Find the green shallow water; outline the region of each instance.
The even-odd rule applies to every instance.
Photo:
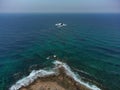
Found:
[[[101,84],[109,90],[119,90],[120,88],[120,30],[120,15],[118,14],[18,14],[1,14],[0,17],[0,73],[0,90],[6,90],[13,84],[18,80],[23,77],[28,75],[33,69],[42,69],[46,67],[50,67],[51,65],[51,61],[45,59],[47,57],[54,54],[65,61],[70,67],[73,67],[83,71],[89,73],[89,75],[83,74],[86,78],[89,77],[94,80]],[[63,22],[67,24],[69,26],[58,29],[53,25],[58,22]]]

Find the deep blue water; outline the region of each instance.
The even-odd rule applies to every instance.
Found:
[[[120,90],[120,14],[0,14],[0,90],[6,90],[19,79],[27,75],[34,69],[40,69],[45,67],[49,67],[51,61],[46,60],[46,58],[50,55],[56,54],[60,58],[67,62],[69,66],[73,67],[86,72],[90,74],[88,75],[90,76],[84,75],[83,76],[89,77],[105,87],[106,89],[111,90]],[[63,22],[67,24],[68,24],[68,26],[60,29],[57,28],[53,25],[58,22]],[[33,66],[37,65],[37,67]]]

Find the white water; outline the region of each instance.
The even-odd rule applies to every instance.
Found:
[[[55,70],[58,70],[59,67],[63,67],[64,68],[67,75],[71,77],[77,82],[91,89],[92,90],[101,90],[101,89],[94,85],[91,85],[88,83],[83,82],[80,78],[78,78],[76,74],[73,72],[72,71],[69,66],[65,63],[58,61],[54,61],[53,63],[55,66],[56,67],[50,70],[35,70],[37,71],[34,70],[31,72],[29,76],[25,77],[22,79],[18,81],[12,86],[11,87],[9,90],[17,90],[21,88],[23,86],[28,86],[30,84],[39,77],[43,77],[55,74],[59,73]]]
[[[51,69],[51,71],[41,70],[36,70],[38,71],[33,70],[30,74],[29,76],[25,77],[22,79],[16,82],[17,83],[13,85],[10,89],[11,90],[17,90],[21,88],[23,86],[28,86],[30,84],[39,77],[49,76],[50,75],[55,74],[55,71],[54,73]]]
[[[54,61],[56,62],[52,62],[57,66],[58,65],[62,67],[64,67],[66,74],[71,77],[76,81],[81,84],[91,89],[92,90],[101,90],[101,89],[94,85],[91,85],[88,83],[83,82],[80,78],[76,77],[78,76],[76,75],[75,74],[66,63],[63,63],[59,61]]]

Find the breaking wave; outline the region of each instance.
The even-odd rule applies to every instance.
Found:
[[[43,77],[51,75],[55,75],[58,74],[57,70],[61,67],[63,67],[67,75],[71,77],[77,82],[87,87],[92,90],[102,90],[100,88],[94,85],[90,85],[90,84],[83,81],[79,78],[77,76],[70,68],[67,64],[60,61],[55,61],[52,63],[56,66],[50,70],[43,70],[45,69],[39,70],[33,70],[28,76],[23,78],[15,83],[15,84],[11,86],[9,90],[17,90],[24,86],[27,86],[33,82],[35,81],[33,80],[35,80],[39,77]]]

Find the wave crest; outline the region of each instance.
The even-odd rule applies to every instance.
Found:
[[[77,76],[70,68],[67,64],[60,61],[57,61],[57,60],[52,63],[56,66],[50,70],[43,70],[45,69],[41,70],[33,70],[28,76],[23,78],[15,83],[15,84],[11,86],[9,90],[17,90],[24,86],[27,86],[33,82],[39,77],[43,77],[51,75],[58,74],[58,71],[57,70],[61,67],[63,67],[65,71],[66,74],[72,78],[77,82],[87,87],[92,90],[101,90],[101,89],[94,85],[90,85],[89,83],[84,82],[79,78]]]

